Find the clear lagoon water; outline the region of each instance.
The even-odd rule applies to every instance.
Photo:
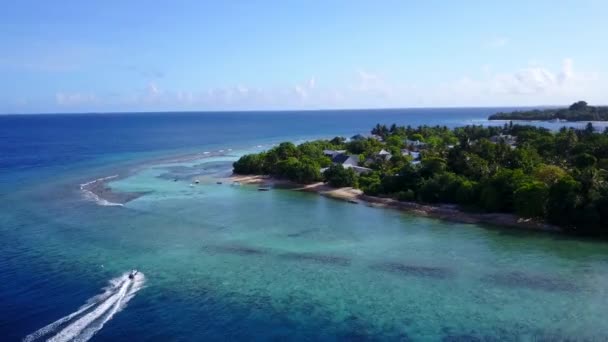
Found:
[[[215,183],[230,173],[231,162],[243,153],[258,151],[282,140],[297,140],[365,132],[376,123],[447,125],[488,124],[484,119],[497,108],[407,110],[226,113],[169,113],[0,116],[0,334],[2,341],[43,339],[115,341],[282,340],[581,340],[602,341],[608,339],[608,243],[549,234],[447,222],[285,190],[260,192],[254,187]],[[117,193],[137,192],[144,194],[122,206],[108,205],[82,192],[80,184],[119,174],[107,184]],[[125,276],[132,267],[141,271],[133,285]],[[205,175],[200,185],[190,186],[193,175]],[[559,124],[539,123],[553,129]]]

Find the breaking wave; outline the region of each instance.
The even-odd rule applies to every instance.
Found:
[[[35,341],[44,337],[48,337],[48,341],[60,342],[67,341],[87,341],[109,321],[114,315],[122,310],[126,305],[143,286],[145,281],[145,276],[141,273],[137,273],[132,280],[128,278],[129,273],[125,273],[119,277],[110,280],[109,285],[103,289],[104,292],[91,298],[81,307],[76,311],[26,336],[23,341],[28,342]]]
[[[104,181],[118,177],[118,175],[109,176],[100,178],[84,183],[80,184],[80,190],[82,191],[85,198],[93,201],[100,205],[105,206],[124,206],[120,203],[111,202],[107,200],[102,198],[89,189],[91,187],[100,182],[104,182]]]

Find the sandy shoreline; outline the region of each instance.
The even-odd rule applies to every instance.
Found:
[[[363,203],[370,206],[394,209],[422,216],[461,223],[484,224],[506,227],[557,232],[563,231],[558,227],[540,221],[520,218],[513,214],[499,213],[472,213],[463,211],[454,205],[428,205],[411,202],[404,202],[393,199],[365,195],[361,190],[352,188],[334,188],[321,182],[305,185],[296,184],[289,181],[274,179],[268,176],[250,175],[232,175],[229,179],[233,182],[238,182],[242,184],[255,184],[267,187],[275,187],[288,188],[292,190],[316,193],[328,197],[353,203]]]

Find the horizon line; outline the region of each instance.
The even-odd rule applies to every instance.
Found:
[[[342,108],[310,109],[246,109],[230,110],[226,109],[212,110],[169,110],[147,111],[94,111],[72,112],[40,112],[4,113],[0,113],[0,116],[44,115],[88,115],[121,114],[164,114],[187,113],[252,113],[271,112],[275,113],[282,112],[311,112],[366,111],[397,110],[435,109],[468,109],[519,108],[548,108],[567,107],[570,105],[557,105],[542,105],[488,106],[445,106],[429,107],[425,106],[417,107],[386,107],[364,108]]]

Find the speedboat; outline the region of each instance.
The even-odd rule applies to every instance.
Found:
[[[138,272],[136,269],[134,269],[129,273],[128,278],[132,280]]]

